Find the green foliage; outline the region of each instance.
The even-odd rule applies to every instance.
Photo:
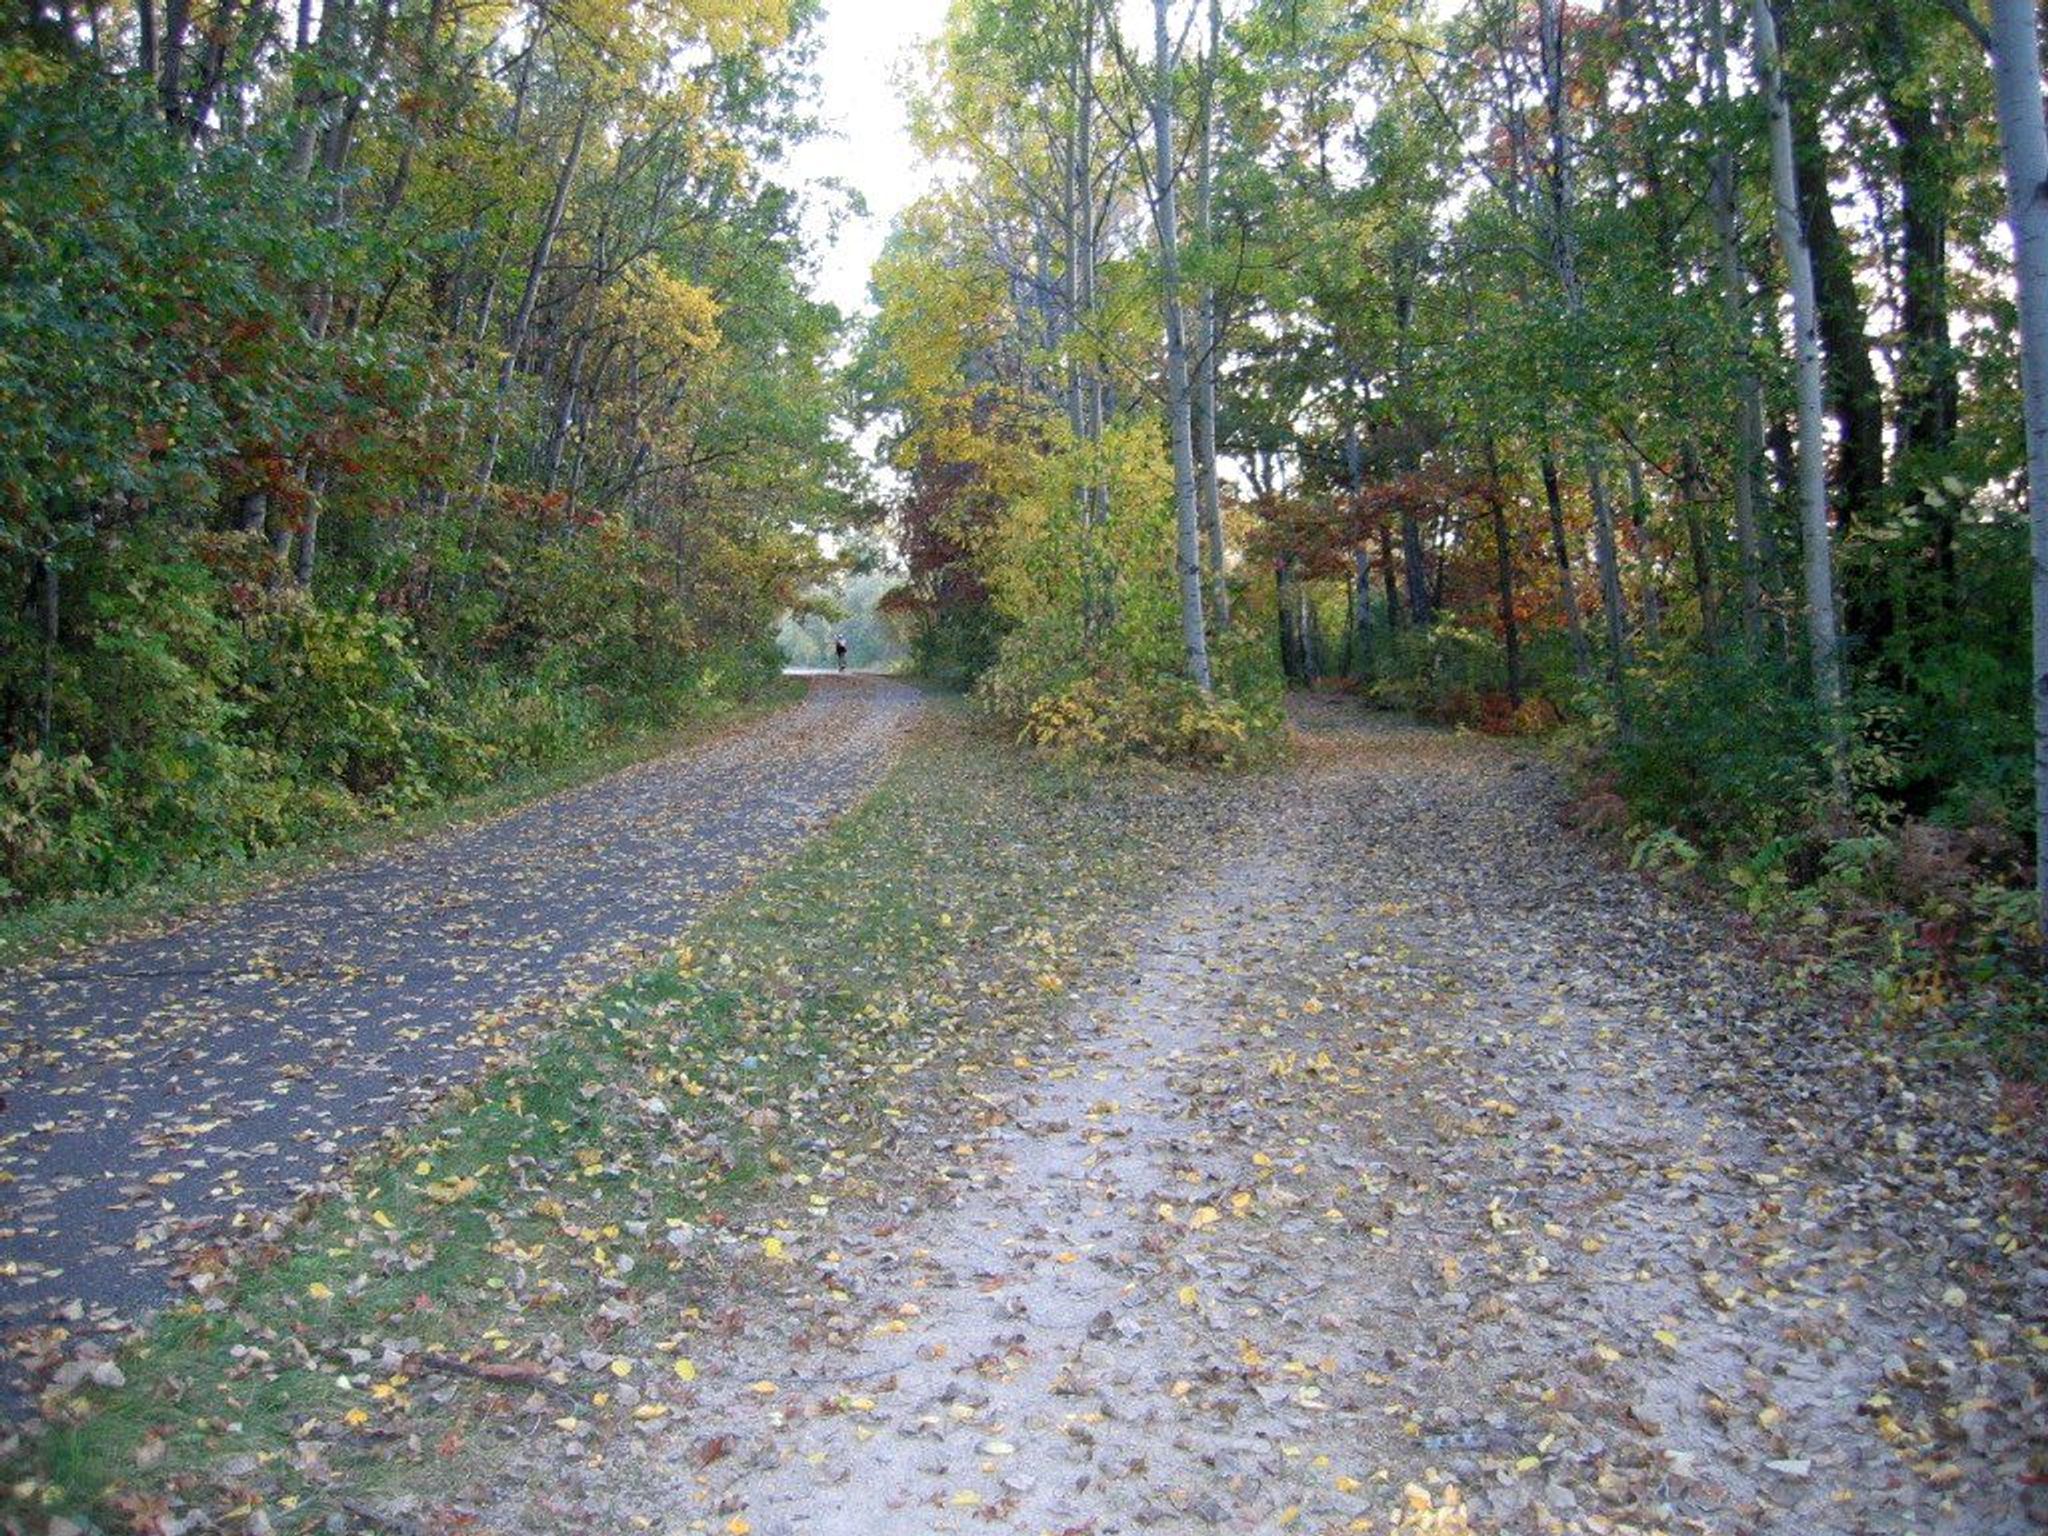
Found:
[[[764,134],[795,125],[783,8],[723,1],[663,16],[699,42],[686,70],[622,45],[588,57],[585,43],[623,23],[599,9],[535,47],[542,85],[512,114],[493,27],[530,28],[520,11],[458,19],[446,7],[393,6],[391,40],[333,33],[307,54],[278,55],[261,6],[199,115],[219,120],[189,133],[178,83],[148,79],[117,34],[0,48],[0,591],[0,750],[13,790],[0,833],[0,907],[119,892],[192,868],[419,807],[685,719],[774,675],[769,627],[823,563],[808,530],[849,528],[861,486],[832,427],[837,317],[802,293],[796,209],[748,160]],[[548,227],[552,178],[568,152],[580,97],[598,114],[558,227]],[[528,263],[548,334],[512,335]],[[620,266],[592,240],[609,228],[638,254]],[[310,170],[296,152],[307,119],[323,125]],[[319,113],[294,111],[294,94],[318,88]]]
[[[82,557],[73,579],[90,594],[82,644],[61,654],[55,677],[55,719],[71,753],[16,752],[9,767],[10,807],[0,826],[0,899],[19,902],[86,892],[117,893],[195,862],[245,856],[320,832],[474,790],[511,770],[546,766],[608,742],[687,719],[709,699],[740,697],[774,674],[778,661],[767,644],[684,648],[675,639],[680,613],[601,562],[542,562],[583,591],[588,628],[526,630],[508,618],[498,655],[475,668],[429,676],[419,641],[401,616],[366,605],[321,606],[299,587],[254,585],[243,578],[256,555],[244,537],[144,529]],[[32,688],[38,647],[26,644],[8,655],[26,665],[4,680]]]
[[[1766,848],[1813,825],[1827,782],[1821,735],[1800,676],[1780,664],[1733,651],[1693,657],[1682,664],[1630,677],[1633,732],[1611,740],[1607,751],[1619,789],[1639,822],[1676,831],[1695,844],[1716,853],[1732,848]]]
[[[1129,757],[1176,764],[1243,768],[1272,759],[1285,737],[1277,672],[1259,658],[1262,648],[1251,640],[1218,644],[1219,692],[1207,696],[1177,672],[1150,673],[1107,665],[1068,641],[1051,626],[1026,626],[1002,642],[998,662],[982,675],[975,692],[985,709],[1026,743],[1060,755],[1102,761]]]
[[[964,690],[973,686],[997,661],[1005,626],[991,605],[984,602],[956,604],[918,616],[910,642],[913,668],[919,676],[950,688]]]

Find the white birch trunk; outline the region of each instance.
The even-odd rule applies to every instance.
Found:
[[[1172,67],[1168,28],[1168,0],[1154,0],[1155,77],[1151,105],[1155,166],[1154,216],[1159,249],[1167,367],[1167,406],[1172,453],[1177,535],[1177,564],[1184,648],[1188,675],[1205,695],[1213,689],[1204,622],[1204,600],[1191,425],[1189,364],[1181,295],[1172,93]]]
[[[2048,125],[2044,125],[2038,22],[2032,0],[1991,0],[1991,42],[1999,124],[2014,245],[2020,330],[2032,570],[2032,648],[2035,743],[2035,865],[2043,945],[2048,948]]]
[[[1753,0],[1756,70],[1768,107],[1776,228],[1792,299],[1798,386],[1798,448],[1803,556],[1808,635],[1814,699],[1828,734],[1832,772],[1838,796],[1846,793],[1846,747],[1825,464],[1823,379],[1814,270],[1799,210],[1791,126],[1770,0]]]
[[[1207,539],[1211,600],[1219,633],[1231,624],[1217,458],[1217,380],[1219,325],[1214,278],[1205,270],[1201,285],[1195,413],[1195,426],[1199,449],[1198,478],[1199,511]],[[1198,161],[1197,222],[1205,262],[1213,262],[1213,185],[1214,157],[1220,142],[1216,104],[1216,85],[1222,33],[1220,0],[1210,0],[1208,54],[1204,78],[1203,115]]]

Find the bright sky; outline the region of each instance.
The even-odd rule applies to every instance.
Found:
[[[812,212],[814,245],[821,257],[815,292],[849,313],[865,306],[869,269],[879,254],[895,216],[926,187],[907,134],[904,108],[895,85],[900,68],[915,67],[908,58],[912,45],[935,35],[942,27],[948,0],[829,0],[819,29],[822,100],[817,111],[826,133],[794,152],[791,168],[801,183],[836,178],[860,193],[869,205],[866,217],[843,221],[833,242],[826,243],[826,198],[817,199]]]

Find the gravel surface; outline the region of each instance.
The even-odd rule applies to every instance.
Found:
[[[916,689],[860,675],[812,679],[804,702],[767,720],[481,824],[460,828],[262,894],[159,933],[0,978],[0,1317],[18,1323],[59,1316],[91,1327],[151,1310],[183,1258],[245,1213],[273,1211],[321,1180],[342,1156],[468,1074],[532,1009],[618,976],[651,946],[668,944],[701,908],[857,800],[876,779],[921,707]]]

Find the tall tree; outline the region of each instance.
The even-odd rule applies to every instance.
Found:
[[[1833,578],[1833,555],[1826,486],[1823,381],[1820,347],[1820,320],[1812,257],[1802,220],[1791,117],[1770,0],[1753,0],[1754,48],[1759,85],[1767,102],[1777,235],[1791,296],[1797,376],[1799,481],[1808,642],[1814,701],[1828,735],[1829,755],[1838,798],[1847,795],[1846,739]]]
[[[1992,0],[1989,33],[2019,306],[2028,507],[2030,528],[2036,880],[2042,943],[2048,948],[2048,134],[2044,114],[2038,18],[2032,0]]]

